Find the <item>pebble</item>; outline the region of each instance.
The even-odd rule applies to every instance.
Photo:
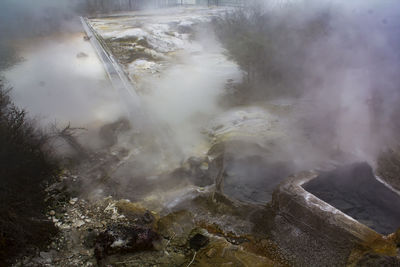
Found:
[[[85,222],[81,220],[76,220],[73,224],[74,227],[78,228],[85,224]]]
[[[78,198],[73,198],[68,202],[72,205],[74,205],[78,200]]]
[[[96,228],[102,228],[103,226],[103,224],[99,222],[96,222],[92,225]]]
[[[63,224],[59,226],[61,227],[59,228],[67,230],[71,228],[71,226],[67,224]]]

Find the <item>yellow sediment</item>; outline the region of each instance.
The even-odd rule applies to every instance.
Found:
[[[367,253],[383,255],[388,256],[397,256],[397,247],[395,242],[395,238],[385,237],[376,233],[371,233],[364,237],[364,241],[355,246],[348,259],[348,267],[356,266],[357,262]]]

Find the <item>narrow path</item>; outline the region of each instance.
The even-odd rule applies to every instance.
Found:
[[[129,119],[136,125],[141,124],[143,120],[143,112],[141,109],[141,102],[139,96],[136,92],[132,84],[119,64],[111,53],[107,51],[108,49],[104,44],[102,39],[96,32],[92,27],[88,21],[87,18],[81,17],[81,21],[84,29],[92,45],[103,64],[109,78],[115,90],[119,93],[127,111],[129,115]]]

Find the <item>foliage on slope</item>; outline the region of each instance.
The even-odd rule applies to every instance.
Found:
[[[46,182],[56,175],[58,170],[57,164],[49,146],[49,136],[39,130],[27,116],[25,111],[18,108],[13,104],[6,88],[0,82],[0,215],[0,265],[4,265],[19,253],[24,252],[31,245],[39,246],[46,243],[51,233],[55,232],[54,227],[44,216],[44,211],[46,207],[44,187]]]

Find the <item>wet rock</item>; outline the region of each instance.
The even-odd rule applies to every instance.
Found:
[[[120,253],[131,253],[141,251],[154,249],[153,242],[159,240],[159,235],[149,227],[134,226],[118,225],[111,226],[105,231],[99,234],[95,242],[95,255],[97,260],[100,261],[109,255]]]
[[[131,126],[128,120],[124,118],[122,118],[112,123],[106,124],[102,126],[99,132],[99,136],[101,137],[103,141],[105,146],[108,147],[112,146],[117,143],[118,137],[119,134],[124,132],[130,129],[132,127]]]
[[[191,233],[195,227],[194,221],[193,217],[191,213],[186,211],[180,211],[169,214],[160,219],[157,225],[161,235],[170,240],[171,245],[184,246],[187,242]]]
[[[201,248],[206,246],[209,242],[209,238],[207,236],[197,233],[189,240],[189,244],[190,248],[191,248],[197,251],[197,250],[201,249]]]

